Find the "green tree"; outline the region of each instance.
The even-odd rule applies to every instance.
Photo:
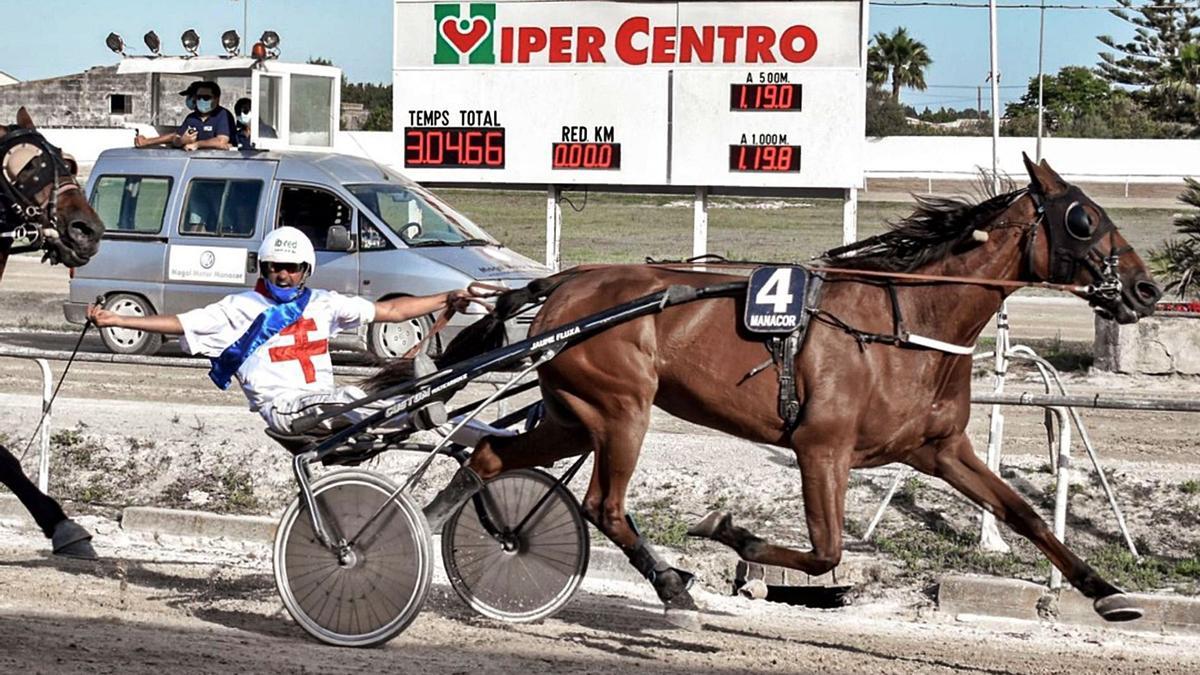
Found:
[[[881,85],[890,76],[892,100],[898,102],[901,87],[908,87],[922,91],[927,88],[924,78],[924,70],[933,63],[924,44],[911,38],[904,27],[897,27],[890,36],[883,32],[876,33],[872,40],[874,44],[868,50],[868,79]]]
[[[1200,40],[1200,7],[1192,0],[1156,0],[1150,4],[1135,6],[1132,0],[1116,0],[1121,7],[1110,10],[1111,14],[1135,26],[1135,34],[1129,42],[1118,43],[1109,35],[1097,36],[1100,42],[1114,51],[1100,53],[1100,72],[1110,83],[1138,87],[1136,97],[1150,108],[1156,118],[1162,121],[1193,125],[1197,124],[1196,107],[1196,88],[1200,83],[1197,44]]]
[[[1181,298],[1200,297],[1200,211],[1193,211],[1189,214],[1175,218],[1174,225],[1178,233],[1185,236],[1164,242],[1163,248],[1150,252],[1151,263],[1156,277],[1166,281],[1165,290],[1174,293]],[[1190,178],[1185,178],[1187,189],[1179,196],[1180,201],[1193,207],[1200,207],[1200,182]]]
[[[911,129],[907,122],[904,108],[887,94],[878,88],[869,88],[866,97],[866,137],[876,137],[906,135],[910,133]]]
[[[1043,101],[1045,130],[1048,135],[1083,138],[1121,138],[1162,137],[1165,132],[1161,124],[1154,121],[1148,111],[1123,90],[1112,87],[1109,82],[1090,69],[1077,66],[1066,66],[1054,75],[1043,77]],[[1038,80],[1033,76],[1020,100],[1007,106],[1005,116],[1007,120],[1004,131],[1006,135],[1036,135],[1037,124]]]
[[[341,102],[362,104],[368,113],[368,118],[364,123],[363,130],[374,131],[392,131],[392,96],[393,88],[392,84],[362,83],[349,83],[343,72],[341,84]],[[331,61],[322,57],[310,57],[306,62],[310,64],[333,66]],[[345,121],[341,119],[340,128],[345,129]]]

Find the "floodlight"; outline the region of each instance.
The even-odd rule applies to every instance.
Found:
[[[240,44],[240,38],[235,30],[226,30],[221,37],[221,42],[229,57],[237,56]]]
[[[268,30],[263,32],[260,40],[268,50],[273,50],[278,47],[280,40],[279,35],[274,31]]]
[[[158,37],[154,31],[149,31],[144,36],[144,41],[147,47],[152,53],[155,56],[161,56],[160,51],[161,44]]]
[[[105,41],[108,48],[112,51],[122,56],[125,56],[124,51],[124,44],[122,39],[118,34],[110,32]]]
[[[190,28],[181,35],[181,41],[184,48],[191,56],[196,56],[200,43],[200,39],[195,30]]]

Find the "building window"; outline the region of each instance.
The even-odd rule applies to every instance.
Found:
[[[123,115],[132,114],[132,96],[125,94],[109,94],[110,104],[110,114],[119,115]]]

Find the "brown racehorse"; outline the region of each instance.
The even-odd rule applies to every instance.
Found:
[[[766,357],[763,341],[740,329],[742,300],[730,297],[685,304],[621,324],[564,351],[538,371],[547,414],[536,428],[514,437],[490,437],[481,442],[467,464],[427,510],[433,524],[486,480],[508,470],[536,466],[583,451],[595,451],[593,475],[582,506],[587,518],[624,551],[670,609],[695,607],[687,590],[692,575],[670,567],[644,542],[626,511],[626,493],[655,405],[678,417],[760,443],[793,448],[800,468],[810,550],[796,550],[765,542],[717,511],[689,531],[728,545],[747,561],[790,567],[816,576],[835,568],[841,557],[845,495],[851,469],[903,462],[949,483],[1038,546],[1106,620],[1119,621],[1141,617],[1141,610],[1063,544],[1027,502],[976,458],[966,431],[970,411],[971,357],[917,346],[861,340],[865,334],[892,335],[897,313],[912,332],[957,345],[972,345],[1013,287],[1002,282],[1039,281],[1104,287],[1108,292],[1086,294],[1096,310],[1126,324],[1151,314],[1161,291],[1103,209],[1043,163],[1026,160],[1030,187],[973,204],[955,199],[921,199],[914,214],[882,235],[859,243],[827,262],[851,272],[827,272],[820,309],[796,362],[796,394],[803,408],[793,429],[778,414],[779,381],[770,371],[747,377]],[[648,266],[604,266],[568,271],[536,283],[528,296],[548,296],[531,328],[531,334],[546,333],[573,320],[677,284],[703,286],[740,278]],[[978,278],[983,284],[882,279],[855,270]]]
[[[25,233],[32,241],[26,250],[41,249],[43,260],[75,267],[83,265],[97,252],[104,227],[78,184],[74,160],[46,141],[36,128],[23,106],[18,112],[16,126],[0,126],[0,278],[3,273],[14,242],[14,233]],[[19,461],[4,447],[0,445],[0,481],[16,494],[52,543],[55,554],[94,558],[90,533],[66,517],[58,503],[40,491],[24,474]]]

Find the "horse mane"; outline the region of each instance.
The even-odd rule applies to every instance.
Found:
[[[827,251],[818,258],[822,263],[838,267],[896,272],[910,272],[928,263],[943,259],[960,248],[965,243],[973,241],[972,235],[975,230],[987,230],[994,218],[1010,206],[1013,201],[1026,193],[1027,187],[984,198],[983,202],[976,202],[964,197],[941,197],[914,195],[917,204],[913,214],[897,222],[888,222],[889,231],[872,237]]]

